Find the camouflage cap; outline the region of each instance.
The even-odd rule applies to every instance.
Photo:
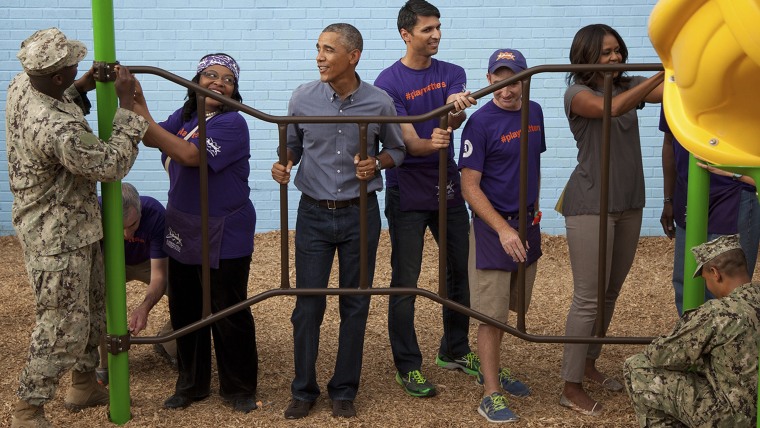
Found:
[[[57,71],[63,68],[77,64],[87,55],[87,48],[83,43],[77,40],[70,40],[56,27],[43,30],[39,30],[22,42],[17,57],[20,61],[26,73],[30,75],[46,75]]]
[[[701,275],[703,265],[718,256],[730,250],[737,249],[741,249],[740,242],[738,234],[720,236],[720,237],[692,248],[691,250],[697,263],[697,267],[693,277],[695,278]]]

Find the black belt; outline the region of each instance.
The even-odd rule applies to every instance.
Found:
[[[311,197],[304,193],[302,193],[302,199],[309,203],[320,206],[320,207],[330,209],[339,209],[346,208],[352,206],[358,206],[360,201],[359,197],[347,200],[317,200]],[[374,191],[367,194],[368,197],[372,197],[376,194]]]
[[[509,221],[513,220],[517,220],[519,217],[519,212],[509,213],[511,212],[502,212],[497,210],[497,211],[504,219]],[[530,219],[534,217],[535,215],[535,211],[533,210],[528,210],[527,213],[527,217]],[[473,212],[473,217],[479,217],[478,215]]]

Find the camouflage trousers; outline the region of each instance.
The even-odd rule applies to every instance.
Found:
[[[60,378],[69,369],[84,372],[93,371],[98,365],[98,343],[105,326],[105,297],[103,260],[99,243],[95,243],[70,252],[51,256],[39,256],[25,251],[26,268],[36,297],[36,324],[32,333],[28,359],[20,377],[20,385],[17,394],[21,399],[33,405],[41,405],[53,398]]]
[[[626,388],[633,404],[640,427],[752,427],[751,420],[742,415],[736,415],[728,404],[718,399],[708,381],[703,376],[693,373],[652,367],[647,358],[642,354],[637,354],[624,361],[624,372]]]

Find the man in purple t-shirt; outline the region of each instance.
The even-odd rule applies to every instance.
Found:
[[[469,275],[471,309],[507,324],[510,309],[517,311],[517,278],[518,262],[525,262],[525,311],[529,305],[538,259],[541,255],[540,225],[532,220],[537,210],[540,178],[540,154],[546,150],[542,108],[535,102],[523,103],[521,81],[516,81],[493,93],[493,100],[482,107],[471,116],[463,131],[459,163],[462,175],[462,193],[474,213],[470,233]],[[478,351],[481,361],[481,372],[477,381],[485,386],[478,412],[490,422],[510,422],[519,419],[508,407],[501,390],[521,398],[530,394],[529,388],[511,375],[508,369],[499,367],[503,331],[497,327],[482,322],[478,328]],[[527,219],[529,223],[525,245],[518,234],[519,195],[520,189],[521,117],[523,108],[527,108],[529,114],[528,129]],[[488,83],[492,85],[511,78],[528,67],[524,56],[516,49],[499,49],[490,56],[487,77]]]
[[[132,335],[136,335],[146,327],[149,313],[166,292],[167,281],[168,260],[163,248],[165,209],[161,203],[155,199],[147,196],[140,196],[133,185],[123,182],[122,189],[125,263],[126,281],[139,281],[148,285],[144,299],[128,316],[128,329]],[[98,382],[108,384],[108,366],[107,351],[103,341],[101,341],[100,352],[100,366],[96,371]],[[175,340],[158,345],[153,348],[172,365],[176,365],[176,345]],[[162,335],[172,331],[171,322],[167,321],[158,334]]]
[[[760,211],[755,186],[742,182],[742,175],[722,172],[727,175],[710,174],[707,239],[711,240],[723,235],[739,234],[741,246],[746,256],[749,277],[753,276],[760,240]],[[672,279],[676,306],[679,316],[683,313],[684,253],[686,230],[686,201],[688,186],[689,153],[673,136],[664,114],[661,108],[659,128],[663,133],[662,161],[664,182],[664,196],[661,223],[665,234],[671,239],[675,238],[674,253],[674,265]],[[706,300],[715,297],[705,288]]]
[[[466,90],[466,75],[461,67],[431,58],[437,53],[441,35],[439,9],[424,0],[409,0],[401,9],[398,16],[398,30],[406,45],[405,56],[380,73],[374,84],[387,92],[393,100],[398,116],[413,116],[427,113],[448,103],[453,103],[455,107],[449,115],[449,129],[438,128],[439,119],[435,118],[424,122],[400,125],[407,151],[403,166],[386,171],[387,188],[385,214],[388,220],[392,248],[391,259],[392,275],[390,287],[416,287],[421,268],[425,232],[428,227],[437,241],[439,220],[438,203],[439,193],[447,197],[447,294],[452,301],[469,306],[469,296],[467,272],[468,242],[468,214],[461,194],[459,174],[453,157],[452,130],[458,128],[465,119],[464,109],[476,103]],[[389,335],[396,370],[396,380],[408,394],[417,397],[435,396],[436,388],[421,373],[422,358],[414,327],[414,295],[392,295],[389,299]],[[477,355],[471,351],[468,340],[469,318],[459,312],[443,308],[443,334],[436,361],[439,366],[449,369],[460,369],[474,377],[480,368]],[[438,189],[439,152],[442,148],[448,151],[448,183],[445,189]]]

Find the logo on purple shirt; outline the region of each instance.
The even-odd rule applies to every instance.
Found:
[[[182,239],[179,233],[175,231],[170,227],[168,227],[168,231],[165,244],[166,246],[171,248],[180,253],[182,249]]]

